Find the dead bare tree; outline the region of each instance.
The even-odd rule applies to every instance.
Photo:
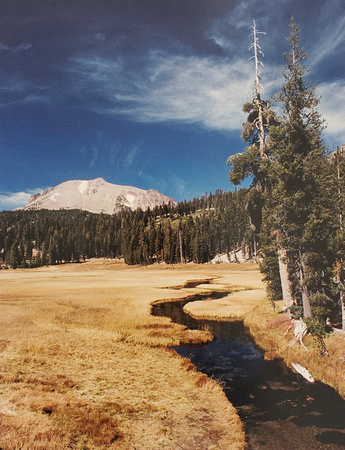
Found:
[[[263,87],[261,81],[259,73],[259,66],[265,67],[259,58],[259,54],[264,55],[261,48],[259,44],[259,34],[266,34],[265,32],[261,32],[257,30],[256,26],[256,22],[257,21],[253,20],[252,31],[251,35],[253,38],[253,43],[249,46],[249,50],[254,49],[254,55],[250,59],[254,58],[255,62],[255,74],[254,91],[253,102],[256,103],[258,110],[258,117],[255,125],[256,125],[259,131],[260,147],[260,153],[261,157],[267,157],[266,153],[265,136],[264,108],[263,102],[261,98],[261,91],[263,91]]]

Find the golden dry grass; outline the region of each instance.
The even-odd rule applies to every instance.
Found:
[[[272,309],[266,298],[258,267],[254,264],[232,265],[193,265],[130,267],[115,261],[94,260],[86,263],[35,269],[0,272],[0,292],[1,424],[0,447],[4,449],[160,449],[244,449],[243,429],[235,410],[227,400],[219,385],[194,369],[189,360],[178,357],[168,346],[189,342],[204,342],[212,338],[207,331],[189,331],[165,318],[150,316],[151,303],[158,300],[180,299],[195,294],[207,294],[215,291],[232,292],[221,299],[186,304],[185,309],[196,317],[243,319],[267,358],[283,358],[289,365],[293,361],[307,367],[315,378],[327,382],[345,396],[345,367],[344,338],[332,335],[326,342],[330,357],[320,357],[311,337],[305,339],[309,353],[298,344],[288,348],[291,332],[285,335],[280,318]],[[199,280],[198,286],[189,289],[183,287],[188,280]]]
[[[191,293],[189,289],[175,290],[174,286],[182,286],[188,280],[218,277],[222,270],[209,266],[141,267],[127,267],[123,263],[96,260],[87,263],[28,270],[4,271],[0,273],[1,293],[0,343],[1,371],[1,449],[111,449],[192,449],[239,449],[244,447],[244,436],[241,422],[218,384],[196,371],[189,361],[179,357],[166,347],[184,342],[203,342],[211,338],[207,331],[189,331],[165,318],[150,316],[150,304],[156,300],[181,298]]]

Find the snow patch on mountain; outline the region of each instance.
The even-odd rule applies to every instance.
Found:
[[[133,205],[135,199],[135,195],[129,194],[128,193],[126,197],[128,201],[131,205]]]
[[[85,194],[84,193],[88,186],[88,181],[84,180],[83,179],[80,183],[79,187],[79,191],[81,194]]]
[[[59,197],[60,195],[60,193],[59,192],[55,192],[52,196],[48,197],[53,201],[56,202],[56,197]]]

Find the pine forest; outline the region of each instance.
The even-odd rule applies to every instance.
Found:
[[[246,189],[241,189],[235,192],[226,193],[221,191],[181,203],[176,207],[163,206],[151,211],[125,211],[115,215],[95,214],[79,210],[64,210],[54,211],[46,210],[1,212],[0,217],[0,247],[3,251],[3,263],[13,268],[22,267],[33,267],[79,261],[95,257],[124,258],[127,264],[139,264],[191,262],[202,263],[207,262],[219,253],[225,253],[241,249],[250,256],[253,251],[253,240],[247,212],[243,205],[246,200]]]

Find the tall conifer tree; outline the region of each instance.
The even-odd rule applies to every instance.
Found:
[[[315,288],[309,284],[310,270],[309,257],[313,250],[313,231],[320,223],[319,212],[317,208],[321,182],[324,153],[324,145],[322,139],[322,121],[317,110],[318,100],[315,94],[315,86],[310,86],[305,79],[309,69],[302,63],[308,55],[299,48],[299,29],[292,17],[290,24],[290,35],[287,39],[290,45],[290,51],[284,55],[286,65],[283,73],[285,81],[281,91],[276,98],[284,103],[284,114],[280,125],[271,128],[270,139],[270,149],[272,154],[269,174],[271,191],[266,207],[271,229],[278,238],[278,246],[285,250],[289,263],[290,277],[294,282],[294,294],[302,299],[304,318],[312,317],[310,301],[310,290]]]

